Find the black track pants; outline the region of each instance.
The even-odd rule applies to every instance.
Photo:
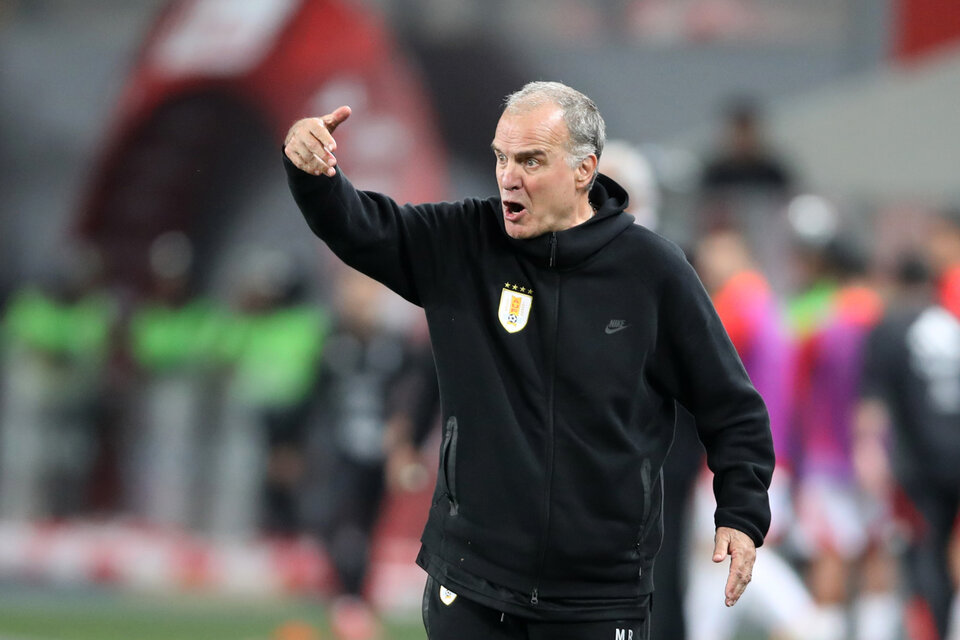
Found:
[[[549,623],[529,620],[488,608],[461,596],[454,597],[448,592],[441,599],[441,585],[431,577],[428,578],[423,597],[423,618],[428,640],[649,640],[649,618],[568,623]]]

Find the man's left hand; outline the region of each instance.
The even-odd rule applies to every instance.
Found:
[[[716,531],[713,559],[715,563],[721,562],[729,555],[731,559],[729,574],[725,589],[725,604],[729,607],[734,605],[743,593],[752,577],[752,572],[756,557],[756,547],[752,539],[746,534],[738,530],[727,527],[718,527]]]

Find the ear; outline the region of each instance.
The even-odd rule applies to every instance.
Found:
[[[586,157],[581,162],[575,169],[575,181],[577,190],[584,190],[588,188],[592,180],[596,170],[598,162],[598,158],[595,154],[591,154]]]

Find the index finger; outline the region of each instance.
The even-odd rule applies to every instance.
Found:
[[[733,606],[739,599],[745,590],[752,578],[752,570],[755,559],[755,555],[741,552],[731,553],[731,560],[728,578],[725,589],[725,602],[726,606]]]
[[[317,117],[312,119],[313,126],[309,127],[308,131],[324,148],[329,154],[336,150],[336,144],[335,140],[327,128],[326,124],[322,118]]]

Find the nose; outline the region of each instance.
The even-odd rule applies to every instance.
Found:
[[[507,161],[506,164],[498,169],[501,189],[511,191],[519,189],[522,185],[520,173],[516,164],[511,161]]]

